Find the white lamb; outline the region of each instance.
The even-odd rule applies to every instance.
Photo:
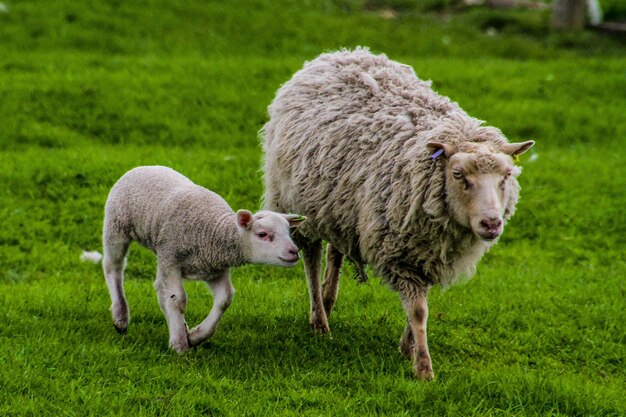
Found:
[[[253,214],[246,210],[233,211],[220,196],[194,183],[181,174],[167,167],[147,166],[133,169],[120,178],[111,190],[106,203],[103,236],[104,257],[103,267],[112,302],[111,309],[115,327],[121,333],[125,333],[129,320],[129,309],[124,295],[123,276],[127,251],[131,241],[134,240],[156,252],[158,263],[155,285],[160,306],[167,320],[170,335],[169,344],[178,352],[182,352],[212,336],[222,315],[231,303],[234,292],[230,279],[230,268],[248,263],[258,263],[292,267],[298,260],[298,249],[290,238],[289,229],[298,225],[305,220],[304,216],[263,211]],[[214,293],[214,302],[211,311],[201,324],[189,331],[184,318],[184,311],[187,299],[182,282],[183,278],[204,280]]]

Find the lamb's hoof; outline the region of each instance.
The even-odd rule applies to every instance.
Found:
[[[170,343],[170,347],[175,350],[178,354],[182,354],[190,350],[190,345],[187,339],[179,341],[171,342]]]
[[[172,345],[172,347],[178,355],[182,355],[192,349],[188,346],[184,347],[173,347]]]
[[[119,325],[114,323],[113,325],[117,333],[118,333],[121,335],[126,335],[127,331],[127,328],[128,327],[124,326],[123,327]]]
[[[211,336],[205,337],[201,337],[197,328],[195,328],[188,332],[188,343],[190,347],[193,347],[202,344],[205,340],[209,338]]]

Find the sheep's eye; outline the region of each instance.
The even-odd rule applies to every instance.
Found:
[[[463,182],[464,189],[467,190],[471,188],[472,187],[472,183],[464,176],[462,171],[460,170],[453,170],[452,173],[453,178],[455,178],[455,179]]]
[[[267,238],[268,234],[265,232],[260,232],[256,234],[258,235],[257,236],[262,239]]]
[[[510,172],[507,172],[500,183],[500,186],[503,187],[505,186],[506,181],[510,178],[511,174]]]

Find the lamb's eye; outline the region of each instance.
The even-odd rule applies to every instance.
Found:
[[[263,239],[267,238],[268,234],[265,232],[261,232],[257,233],[257,236],[262,239]]]
[[[453,170],[452,173],[453,177],[456,179],[463,179],[463,173],[461,171],[457,170]]]

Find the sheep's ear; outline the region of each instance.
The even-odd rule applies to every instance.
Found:
[[[246,229],[250,228],[251,225],[253,221],[253,216],[251,212],[247,210],[241,209],[243,210],[238,210],[236,214],[237,218],[237,223],[239,227]]]
[[[514,143],[508,143],[501,146],[501,152],[513,156],[521,155],[531,148],[535,143],[534,141],[530,140],[529,141]]]
[[[427,149],[431,154],[431,158],[434,159],[442,155],[446,158],[448,158],[455,153],[455,149],[453,145],[437,142],[431,141],[426,144]]]
[[[307,219],[305,216],[297,214],[283,214],[284,218],[289,222],[289,227],[293,228],[297,227]]]

